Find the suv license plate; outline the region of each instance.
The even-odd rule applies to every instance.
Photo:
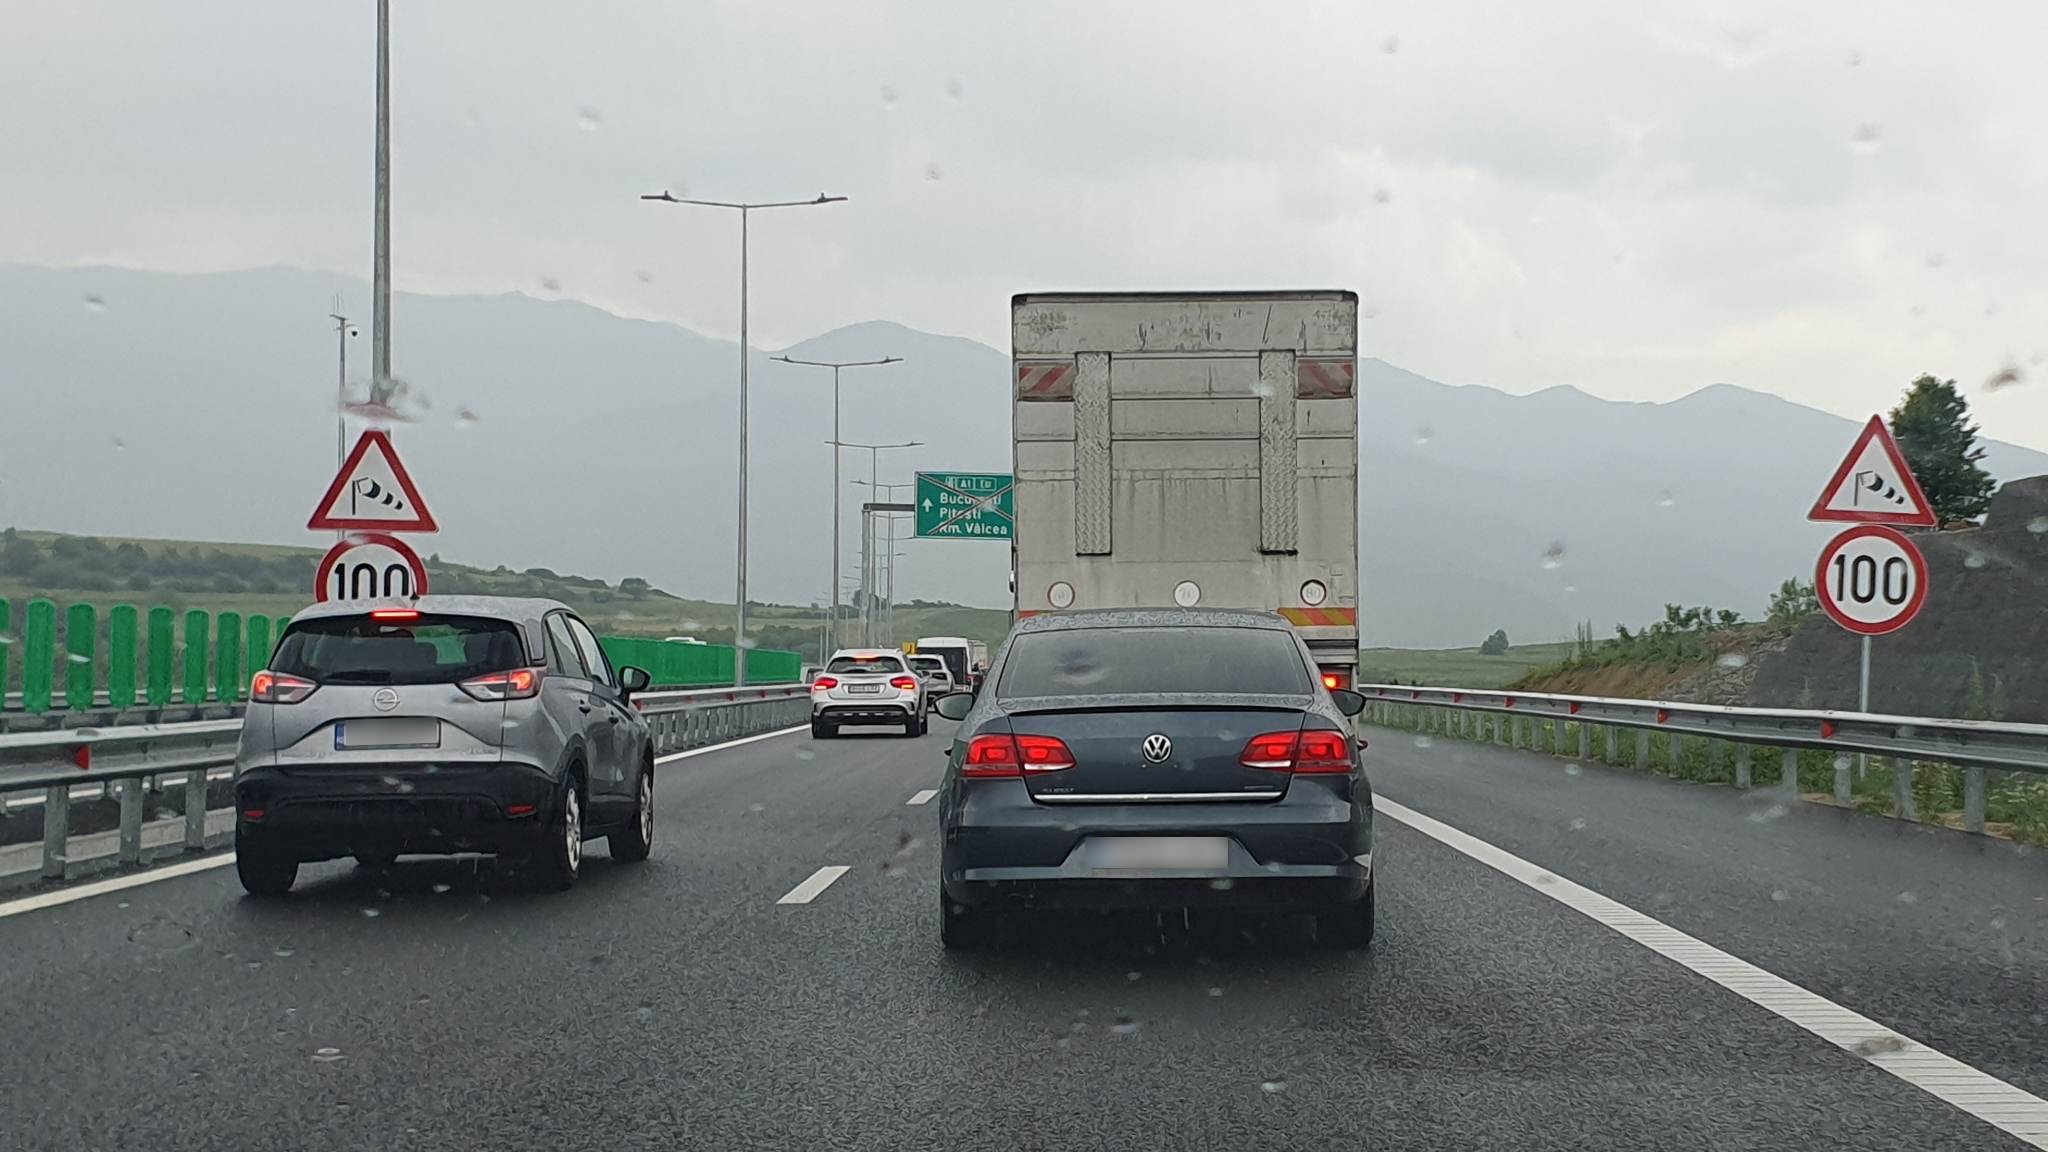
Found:
[[[1087,840],[1085,860],[1088,867],[1101,869],[1219,869],[1227,866],[1229,855],[1228,840],[1224,837],[1141,836],[1137,837],[1095,837]]]
[[[846,687],[849,694],[864,695],[879,695],[881,688],[879,684],[851,684]]]
[[[440,721],[434,718],[395,717],[391,718],[367,718],[336,722],[334,726],[334,745],[337,750],[357,750],[369,748],[432,748],[440,746]]]

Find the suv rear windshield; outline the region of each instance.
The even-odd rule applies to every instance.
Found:
[[[1094,628],[1027,633],[1016,636],[1004,665],[998,695],[1004,697],[1167,693],[1176,694],[1262,694],[1303,695],[1313,691],[1308,672],[1293,635],[1274,628],[1188,627]]]
[[[844,656],[833,658],[826,670],[829,674],[886,674],[902,672],[906,670],[898,657],[887,655],[854,657]]]
[[[937,657],[912,657],[911,662],[912,666],[919,671],[932,672],[948,672],[947,666],[944,661]]]
[[[318,618],[289,625],[269,665],[272,670],[324,683],[387,684],[447,683],[526,665],[526,653],[516,624],[491,618],[424,614],[412,621],[379,621],[366,615]]]

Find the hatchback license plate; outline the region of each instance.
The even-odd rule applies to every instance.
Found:
[[[1087,842],[1085,859],[1088,867],[1106,869],[1130,869],[1221,868],[1227,865],[1229,857],[1228,840],[1223,837],[1144,836],[1140,837],[1094,837]]]
[[[440,746],[440,723],[438,719],[394,717],[357,719],[337,722],[334,727],[334,741],[336,750],[358,750],[368,748],[432,748]]]
[[[881,689],[881,685],[871,684],[851,684],[846,687],[849,694],[866,695],[878,695]]]

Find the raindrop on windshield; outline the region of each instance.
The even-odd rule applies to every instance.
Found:
[[[1882,127],[1875,123],[1866,122],[1857,125],[1851,134],[1851,146],[1857,152],[1868,154],[1878,151],[1882,136]]]
[[[1109,1029],[1112,1034],[1120,1036],[1128,1036],[1136,1034],[1140,1029],[1140,1023],[1130,1016],[1119,1016]]]
[[[91,662],[91,657],[76,653],[67,653],[67,661],[76,664],[86,664]]]
[[[1860,66],[1863,61],[1863,54],[1859,51],[1850,51],[1845,60],[1846,67],[1854,68]]]
[[[1869,1038],[1854,1045],[1852,1049],[1856,1054],[1867,1057],[1875,1055],[1902,1051],[1906,1046],[1905,1040],[1895,1035],[1882,1035]]]
[[[2026,527],[2029,532],[2035,534],[2048,534],[2048,516],[2038,516],[2029,520]]]
[[[373,907],[365,907],[360,910],[363,917],[373,919],[381,915],[381,910]]]
[[[471,409],[464,407],[457,410],[455,422],[457,428],[467,428],[477,423],[478,417]]]
[[[1927,255],[1925,259],[1925,266],[1931,270],[1938,270],[1944,267],[1947,262],[1946,254],[1939,252],[1934,252]]]
[[[86,293],[83,298],[84,307],[89,311],[95,313],[104,313],[107,309],[107,304],[103,297],[95,293]]]
[[[635,274],[637,279],[644,284],[652,283],[654,279],[652,272],[646,269],[638,269]]]
[[[1782,889],[1774,889],[1770,894],[1770,899],[1775,902],[1783,902],[1788,898],[1788,894]]]
[[[1565,765],[1565,771],[1568,776],[1576,776],[1581,774],[1583,770],[1578,763],[1574,762]]]
[[[1900,892],[1897,898],[1901,903],[1910,904],[1917,903],[1918,897],[1915,892],[1908,890]]]
[[[431,885],[431,891],[436,894],[445,894],[452,890],[452,885],[445,882],[437,882]]]
[[[550,276],[543,276],[539,282],[541,287],[546,291],[552,293],[559,293],[561,290],[561,283],[557,278]]]
[[[1995,391],[2023,383],[2024,376],[2019,364],[2010,361],[1985,381],[1984,387],[1985,391]]]
[[[795,757],[799,760],[806,761],[815,760],[816,754],[809,746],[799,746],[794,753]]]
[[[1545,550],[1542,563],[1544,569],[1555,569],[1561,566],[1562,560],[1565,554],[1565,545],[1558,541],[1553,541]]]
[[[956,77],[947,79],[944,86],[945,94],[949,97],[956,100],[962,99],[964,95],[964,86],[961,80]]]
[[[601,111],[593,106],[586,105],[579,108],[577,112],[577,125],[579,129],[588,132],[595,132],[601,127],[602,119]]]
[[[1965,555],[1964,566],[1969,569],[1976,570],[1986,566],[1987,560],[1982,553],[1973,551]]]
[[[1414,433],[1413,441],[1416,446],[1426,446],[1433,441],[1434,433],[1430,426],[1424,425],[1417,428]]]
[[[1582,817],[1571,820],[1569,827],[1574,831],[1583,831],[1587,825],[1587,821]]]
[[[320,1063],[335,1063],[345,1058],[339,1048],[329,1047],[323,1047],[316,1050],[312,1056],[313,1061]]]
[[[1391,55],[1396,54],[1399,50],[1399,39],[1395,36],[1388,36],[1382,42],[1380,46],[1380,51],[1384,54]]]
[[[1731,653],[1721,654],[1716,660],[1717,667],[1728,669],[1738,669],[1746,666],[1749,661],[1748,656],[1742,653]]]
[[[1669,489],[1661,491],[1655,505],[1661,508],[1666,508],[1673,507],[1676,503],[1675,498]]]
[[[1268,1094],[1277,1094],[1285,1091],[1287,1086],[1285,1080],[1266,1080],[1260,1084],[1261,1091]]]
[[[278,946],[273,949],[273,955],[278,958],[291,958],[295,953],[295,949],[287,946]]]
[[[1225,995],[1225,989],[1219,986],[1211,986],[1207,991],[1207,995],[1211,998],[1220,998]]]
[[[1372,194],[1372,198],[1375,203],[1384,205],[1390,202],[1391,198],[1391,190],[1383,186],[1376,189]]]
[[[1433,741],[1431,737],[1425,734],[1419,734],[1414,737],[1414,743],[1415,747],[1425,749],[1429,748],[1433,746]]]
[[[923,169],[923,178],[929,182],[936,182],[941,181],[945,178],[945,174],[941,166],[935,162],[928,162]]]
[[[1220,891],[1228,891],[1234,887],[1234,880],[1228,877],[1220,877],[1210,881],[1209,885],[1213,890]]]
[[[111,438],[111,445],[118,451],[124,451],[127,446],[125,441],[122,437],[116,436]]]
[[[883,85],[880,90],[880,97],[883,108],[887,111],[894,111],[900,98],[897,91],[893,86]]]
[[[1126,981],[1135,982],[1141,979],[1143,974],[1141,972],[1133,970],[1126,973]]]

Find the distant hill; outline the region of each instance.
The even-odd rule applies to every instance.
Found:
[[[1360,363],[1364,642],[1399,647],[1460,647],[1504,627],[1517,644],[1569,637],[1576,621],[1643,623],[1669,602],[1722,604],[1755,615],[1782,578],[1807,571],[1824,536],[1802,513],[1855,433],[1855,422],[1740,388],[1715,385],[1668,404],[1612,403],[1563,387],[1526,396],[1436,383],[1375,359]],[[0,266],[1,343],[0,524],[98,534],[315,544],[302,526],[333,468],[335,336],[327,314],[337,291],[366,315],[367,286],[347,277],[277,268],[207,275]],[[730,599],[733,563],[736,347],[672,325],[624,319],[582,304],[517,296],[427,297],[394,297],[393,371],[412,386],[406,407],[420,418],[394,435],[444,530],[428,546],[453,562],[643,578],[690,598]],[[784,351],[811,360],[902,356],[903,364],[845,374],[843,439],[866,442],[924,441],[924,447],[882,454],[875,476],[899,482],[917,468],[1006,470],[1009,458],[1007,353],[975,342],[873,321],[828,333]],[[830,373],[772,362],[764,348],[753,359],[751,598],[806,605],[829,597]],[[977,541],[899,542],[898,597],[1007,605],[1008,549]],[[2044,454],[1994,443],[1986,463],[2001,479],[2048,472]],[[858,573],[858,505],[870,492],[849,483],[842,494],[845,576]],[[1890,405],[1904,380],[1871,384],[1872,408]],[[846,452],[846,479],[870,477],[868,453]],[[353,341],[351,377],[363,379],[368,337]]]

